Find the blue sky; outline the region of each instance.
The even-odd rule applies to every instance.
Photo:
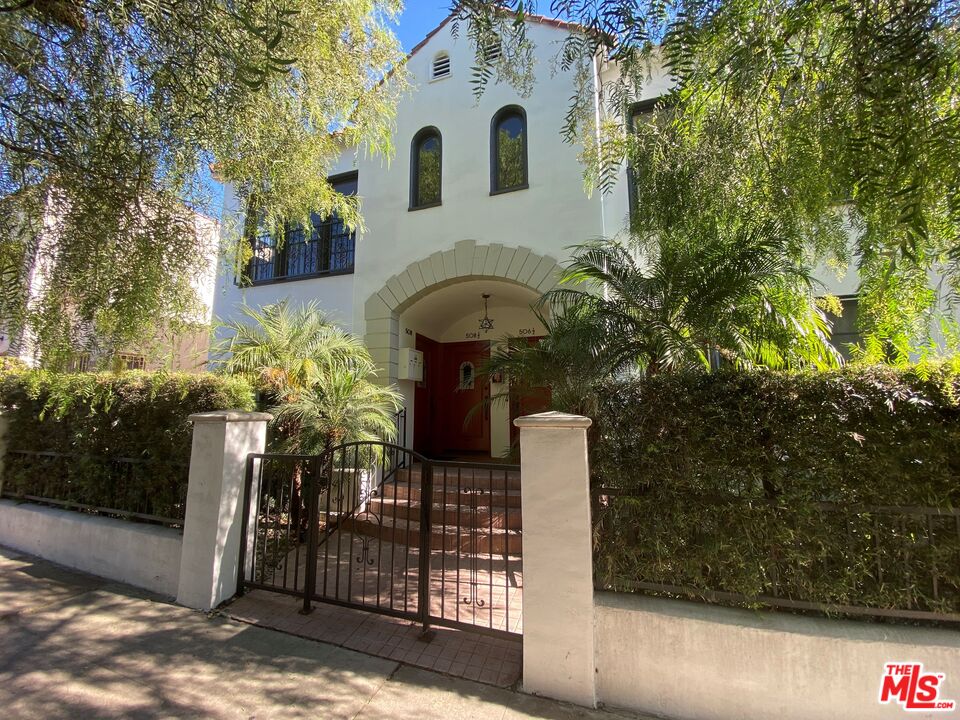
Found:
[[[396,33],[402,44],[403,49],[408,52],[418,43],[450,13],[450,0],[406,0],[404,9],[395,28]]]

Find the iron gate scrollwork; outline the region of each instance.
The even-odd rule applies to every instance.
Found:
[[[318,601],[366,610],[416,621],[427,631],[431,625],[468,628],[494,634],[521,633],[522,567],[519,466],[513,465],[432,460],[399,445],[374,441],[342,444],[319,456],[259,454],[248,457],[239,588],[269,589],[302,597],[304,613]]]

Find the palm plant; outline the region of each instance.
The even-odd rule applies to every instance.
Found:
[[[776,228],[742,227],[698,241],[664,237],[630,247],[606,239],[578,246],[559,286],[540,300],[562,313],[573,313],[602,367],[615,371],[639,366],[647,373],[700,366],[710,368],[712,354],[739,366],[788,367],[806,365],[822,368],[838,365],[839,355],[829,342],[830,323],[817,304],[811,275],[779,238]]]
[[[212,355],[220,358],[220,368],[226,373],[245,377],[257,387],[282,400],[313,384],[326,373],[355,366],[359,362],[366,362],[372,368],[367,351],[360,340],[333,324],[317,303],[312,301],[294,309],[285,300],[258,309],[245,305],[240,308],[243,318],[217,323],[222,336],[212,349]]]
[[[393,416],[401,405],[400,396],[393,389],[376,385],[373,381],[376,368],[366,348],[357,338],[335,326],[313,301],[294,309],[283,301],[258,310],[245,306],[242,310],[247,321],[239,320],[218,324],[227,334],[213,347],[222,371],[248,378],[271,398],[273,445],[286,452],[316,454],[327,452],[340,443],[354,441],[393,440],[395,433]],[[290,523],[302,536],[306,531],[307,517],[301,502],[303,467],[297,462],[291,480]]]
[[[280,445],[288,452],[306,454],[320,454],[341,443],[386,440],[395,440],[396,428],[392,415],[402,407],[402,397],[391,388],[376,385],[368,379],[368,368],[353,367],[334,371],[326,374],[310,387],[303,389],[292,399],[271,409],[277,425],[299,427],[299,432],[288,436]]]
[[[223,372],[244,376],[269,395],[277,444],[289,451],[318,453],[336,443],[356,440],[393,439],[393,415],[400,407],[399,395],[393,390],[373,383],[376,367],[361,340],[333,325],[314,301],[293,309],[286,300],[259,310],[245,306],[242,311],[246,319],[220,323],[219,327],[228,332],[214,348]]]
[[[614,371],[600,351],[603,339],[596,334],[597,326],[587,321],[582,308],[574,306],[564,313],[552,314],[539,307],[533,310],[548,333],[538,342],[532,345],[524,338],[508,338],[494,348],[483,372],[486,377],[495,375],[503,377],[509,389],[492,396],[488,403],[506,402],[512,393],[523,395],[533,393],[542,388],[550,388],[550,405],[556,409],[591,416],[593,409],[593,387]]]
[[[542,297],[535,309],[549,334],[536,346],[521,340],[509,340],[493,353],[485,373],[505,376],[512,391],[523,393],[535,388],[550,387],[553,408],[591,416],[595,389],[603,379],[632,372],[653,373],[699,367],[709,368],[719,358],[738,366],[787,367],[809,365],[821,368],[838,365],[841,357],[829,342],[830,325],[814,294],[815,282],[774,228],[743,227],[705,239],[662,237],[629,245],[600,239],[576,247],[559,286]],[[491,402],[504,401],[509,392],[491,398]]]

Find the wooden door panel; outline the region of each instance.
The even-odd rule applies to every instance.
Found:
[[[489,382],[478,373],[489,359],[489,341],[472,342],[446,343],[441,345],[442,359],[440,363],[440,376],[437,384],[438,418],[443,424],[439,427],[435,426],[436,436],[444,438],[443,454],[470,453],[490,453],[490,435],[489,406],[484,403],[489,397]]]
[[[519,417],[544,412],[550,409],[552,398],[552,393],[549,387],[528,388],[522,392],[512,386],[509,390],[510,420],[510,434],[511,444],[516,444],[519,439],[519,430],[514,424],[514,420]],[[527,337],[527,343],[532,346],[538,344],[543,337]]]

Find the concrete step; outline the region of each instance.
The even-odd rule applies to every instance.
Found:
[[[510,508],[502,506],[492,506],[488,505],[489,497],[479,497],[476,509],[468,502],[460,504],[453,503],[447,504],[434,503],[431,514],[431,522],[436,525],[459,526],[463,528],[474,527],[488,530],[499,529],[522,530],[521,511],[517,508]],[[389,499],[377,498],[368,503],[367,511],[383,517],[391,517],[403,520],[419,521],[422,505],[420,501],[403,498]]]
[[[430,538],[430,550],[475,554],[520,556],[522,549],[521,532],[517,530],[500,529],[494,528],[492,534],[489,529],[473,528],[457,528],[449,526],[445,528],[433,525],[431,529]],[[391,542],[412,547],[420,547],[420,527],[418,522],[384,516],[379,522],[369,514],[364,513],[356,517],[344,519],[339,526],[340,532],[351,532],[368,537],[376,538],[383,542]]]

